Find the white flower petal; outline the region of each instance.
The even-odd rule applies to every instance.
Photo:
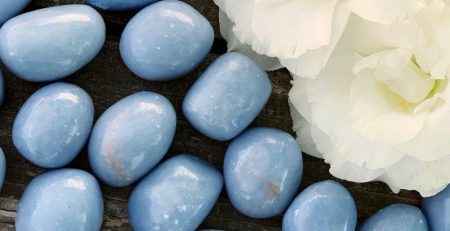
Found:
[[[300,145],[302,152],[306,153],[312,156],[319,158],[323,158],[322,154],[316,149],[316,145],[311,136],[311,127],[310,123],[305,120],[296,110],[291,104],[290,109],[291,114],[293,121],[293,129],[295,133],[296,131],[297,136],[297,140],[300,144]]]

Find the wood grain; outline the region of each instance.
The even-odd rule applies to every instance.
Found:
[[[188,124],[181,113],[181,103],[186,92],[195,80],[202,72],[215,58],[226,50],[226,44],[220,37],[218,26],[218,10],[211,0],[188,0],[188,2],[206,16],[213,26],[216,33],[216,40],[211,53],[199,68],[183,79],[162,83],[149,82],[136,77],[124,66],[119,55],[118,42],[121,32],[129,19],[136,13],[134,12],[108,13],[102,12],[106,22],[108,34],[106,43],[100,54],[89,64],[80,71],[64,80],[78,85],[85,89],[92,97],[95,102],[96,118],[111,105],[123,97],[142,90],[150,90],[164,94],[170,99],[177,111],[178,121],[176,136],[167,157],[182,153],[190,153],[205,159],[221,169],[227,144],[211,140],[201,135]],[[6,154],[8,168],[4,188],[0,195],[0,231],[7,231],[14,230],[14,218],[18,202],[26,186],[33,177],[46,170],[34,166],[21,157],[13,145],[11,139],[11,130],[14,119],[20,107],[29,96],[44,84],[29,83],[16,78],[2,66],[1,67],[6,77],[6,100],[0,108],[0,145]],[[384,206],[395,203],[403,203],[415,205],[419,205],[420,197],[417,193],[404,191],[398,194],[393,194],[386,185],[377,182],[362,184],[342,182],[350,191],[354,197],[358,208],[358,218],[360,222]],[[222,192],[221,197],[201,227],[228,230],[280,230],[282,215],[274,218],[257,220],[243,216],[234,209],[228,200],[226,194]],[[273,85],[273,93],[267,106],[251,126],[259,126],[274,127],[291,132],[292,121],[289,114],[288,99],[291,78],[286,70],[269,72]],[[133,187],[117,189],[103,186],[105,201],[105,218],[102,230],[131,230],[127,218],[127,200]],[[327,179],[334,179],[328,172],[328,165],[324,164],[322,160],[304,155],[304,171],[301,189],[315,182]],[[83,0],[35,0],[26,11],[62,4],[83,3]],[[85,150],[68,166],[89,170]]]

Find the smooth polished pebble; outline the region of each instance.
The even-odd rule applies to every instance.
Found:
[[[32,0],[3,0],[1,1],[0,14],[0,26],[8,20],[13,17],[20,13],[31,1]]]
[[[5,95],[5,87],[4,78],[2,73],[0,70],[0,106],[3,103]]]
[[[154,92],[144,91],[129,96],[119,101],[113,105],[103,113],[96,123],[93,129],[89,144],[89,162],[95,174],[103,181],[111,186],[121,187],[130,185],[141,178],[148,172],[161,160],[168,150],[172,142],[175,133],[176,125],[176,113],[170,101],[163,96]]]
[[[432,197],[423,198],[422,203],[422,209],[427,219],[430,231],[450,231],[450,220],[448,214],[450,214],[450,186],[447,186],[444,190]]]
[[[0,147],[0,193],[2,190],[2,188],[4,181],[6,173],[6,161],[4,153],[2,149]]]
[[[210,138],[221,141],[229,140],[233,138],[243,131],[256,117],[261,111],[271,95],[271,83],[266,72],[265,72],[251,59],[237,52],[230,52],[219,57],[216,61],[211,64],[195,83],[188,92],[183,103],[183,112],[188,121],[200,132]]]
[[[228,195],[234,207],[244,214],[254,218],[265,218],[274,216],[283,212],[294,198],[301,181],[303,167],[302,154],[299,146],[295,139],[289,134],[278,129],[266,128],[251,128],[233,140],[226,152],[224,163],[224,173],[225,183]]]
[[[26,188],[19,202],[15,223],[17,231],[96,231],[100,230],[102,224],[104,207],[101,189],[96,179],[90,174],[82,170],[74,169],[60,169],[50,171],[35,177]]]
[[[69,163],[78,155],[88,138],[92,127],[94,116],[94,105],[92,100],[88,94],[82,89],[75,85],[67,83],[53,83],[42,88],[32,94],[22,106],[15,119],[12,132],[12,136],[13,142],[20,154],[35,165],[46,168],[59,168]]]
[[[128,210],[129,219],[134,231],[165,230],[194,230],[199,226],[209,213],[213,207],[221,191],[223,184],[223,179],[221,173],[210,164],[194,156],[183,154],[171,158],[160,165],[142,180],[133,191],[129,200]]]
[[[214,33],[209,21],[196,10],[188,4],[181,1],[173,0],[165,0],[153,4],[143,9],[129,21],[122,35],[120,43],[120,52],[123,60],[127,67],[135,74],[144,79],[156,81],[164,81],[182,77],[196,68],[209,52],[212,46],[214,38]]]
[[[413,206],[402,204],[394,204],[384,208],[366,220],[360,228],[359,231],[428,231],[428,226],[427,221],[425,217],[419,208]]]
[[[86,5],[64,5],[41,9],[23,14],[12,19],[5,23],[0,30],[0,57],[2,62],[18,77],[28,81],[37,82],[52,81],[66,77],[76,72],[88,63],[98,54],[104,43],[106,33],[105,24],[100,14],[91,7]]]
[[[351,195],[343,186],[336,182],[331,180],[321,181],[308,187],[298,195],[285,214],[283,218],[282,231],[325,231],[354,231],[356,227],[357,217],[356,207],[353,199]]]
[[[160,0],[125,0],[127,1],[121,0],[86,0],[86,3],[96,8],[103,10],[109,11],[113,11],[132,10],[142,8]]]

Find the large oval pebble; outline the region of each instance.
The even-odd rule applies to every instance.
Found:
[[[0,57],[2,62],[16,75],[22,79],[35,82],[50,81],[56,80],[70,75],[77,71],[93,59],[98,53],[102,47],[105,40],[105,24],[102,18],[92,7],[85,5],[63,5],[38,10],[26,13],[9,20],[0,30]]]
[[[0,192],[1,192],[5,177],[6,173],[6,161],[4,153],[2,149],[0,147]]]
[[[113,11],[130,10],[142,8],[160,0],[106,0],[86,0],[86,3],[102,10]]]
[[[183,113],[191,124],[199,131],[210,138],[222,141],[232,139],[244,130],[256,117],[260,113],[270,96],[271,92],[271,83],[266,73],[251,59],[237,52],[231,52],[221,56],[212,64],[207,69],[194,84],[188,92],[183,103]]]
[[[51,171],[35,177],[26,188],[20,200],[15,222],[17,231],[59,231],[63,230],[72,231],[96,231],[100,230],[103,218],[103,213],[104,207],[102,193],[99,185],[95,178],[90,174],[84,171],[76,169],[62,169]]]
[[[143,179],[133,191],[129,200],[128,210],[130,223],[135,231],[161,230],[195,230],[202,222],[213,207],[221,191],[223,184],[222,176],[218,170],[206,162],[190,155],[178,155],[164,162]]]
[[[233,140],[226,152],[224,163],[224,171],[225,183],[228,195],[234,207],[244,214],[254,218],[265,218],[277,215],[285,210],[293,199],[300,184],[303,166],[302,163],[302,154],[299,146],[295,139],[289,134],[279,130],[270,128],[253,128],[248,130]]]
[[[360,228],[359,231],[428,231],[428,226],[427,221],[425,217],[419,208],[413,206],[402,204],[395,204],[384,208],[366,220]]]
[[[283,231],[340,231],[354,231],[356,227],[357,213],[354,201],[350,193],[341,185],[335,181],[327,180],[311,185],[298,195],[285,214],[283,218],[283,223],[282,227]]]
[[[31,1],[32,0],[2,0],[0,10],[0,26],[8,20],[21,12]]]
[[[100,179],[109,185],[119,187],[130,185],[142,177],[156,165],[161,160],[168,150],[172,142],[176,127],[176,113],[171,103],[162,95],[152,92],[145,91],[136,93],[121,100],[116,103],[103,113],[96,123],[93,129],[89,144],[89,161],[94,172]]]
[[[423,198],[422,203],[422,209],[428,221],[429,227],[431,231],[450,231],[450,221],[449,217],[450,211],[450,186],[447,186],[444,190],[437,194],[431,197]]]
[[[85,91],[76,85],[65,83],[54,83],[41,88],[28,98],[18,113],[14,122],[12,134],[13,142],[15,146],[22,155],[32,163],[41,167],[50,168],[57,168],[66,165],[76,157],[88,139],[92,127],[94,116],[94,106],[91,98]]]
[[[214,40],[214,33],[212,27],[206,18],[188,4],[181,1],[171,0],[165,0],[153,4],[145,8],[132,18],[126,27],[122,35],[120,43],[120,52],[123,60],[126,65],[133,73],[142,78],[149,80],[161,81],[174,79],[185,75],[196,68],[209,52]]]

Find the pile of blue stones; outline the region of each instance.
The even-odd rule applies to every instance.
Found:
[[[239,53],[230,52],[218,57],[198,79],[188,92],[182,106],[183,114],[193,127],[209,138],[220,141],[231,141],[225,155],[223,174],[207,162],[188,154],[179,154],[159,164],[171,145],[176,129],[176,113],[170,101],[159,93],[144,91],[125,97],[106,110],[94,124],[94,103],[88,94],[78,86],[62,82],[52,83],[40,89],[30,96],[18,113],[13,126],[12,135],[14,145],[22,156],[35,165],[52,170],[35,177],[27,187],[20,200],[16,218],[16,229],[20,231],[37,230],[101,230],[104,207],[101,189],[96,177],[83,170],[62,168],[74,159],[87,143],[89,163],[95,176],[108,186],[123,187],[138,182],[128,201],[129,220],[134,230],[195,230],[207,216],[218,198],[224,183],[229,200],[238,211],[254,219],[272,217],[284,212],[283,230],[305,230],[344,231],[356,229],[357,215],[355,203],[350,193],[340,184],[331,180],[315,183],[296,195],[302,177],[303,165],[301,150],[295,139],[286,132],[271,128],[247,128],[268,102],[272,89],[268,75],[251,59]],[[124,63],[135,75],[150,81],[165,81],[182,77],[196,68],[211,50],[215,34],[207,19],[186,3],[175,0],[88,0],[86,5],[64,5],[37,10],[14,17],[24,9],[31,0],[3,0],[0,10],[0,60],[16,77],[33,82],[56,81],[73,74],[92,60],[100,51],[105,41],[105,24],[101,16],[94,8],[117,11],[143,8],[126,26],[120,41],[120,52]],[[388,206],[362,223],[359,230],[417,230],[450,231],[450,188],[437,195],[423,200],[422,211],[417,207],[401,204]],[[0,151],[0,188],[4,180],[6,168],[4,154]],[[3,78],[0,73],[0,100],[4,99]]]

